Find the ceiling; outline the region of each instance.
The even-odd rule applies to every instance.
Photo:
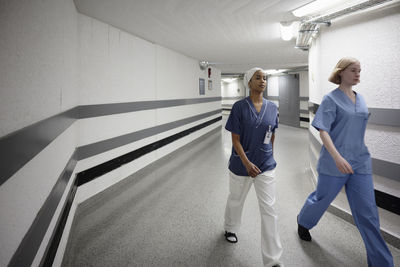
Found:
[[[293,48],[295,44],[295,37],[290,41],[283,41],[280,37],[279,22],[296,20],[291,11],[311,1],[312,0],[112,0],[75,0],[76,7],[80,13],[90,16],[144,39],[198,60],[204,60],[218,68],[224,73],[242,73],[252,67],[257,66],[267,69],[295,68],[307,65],[308,57],[308,52]]]

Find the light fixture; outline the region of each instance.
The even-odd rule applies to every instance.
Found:
[[[298,21],[293,21],[295,22],[280,22],[280,28],[281,38],[285,41],[289,41],[296,35],[298,31],[299,23]]]
[[[267,75],[274,75],[282,73],[288,70],[286,69],[269,69],[271,70],[267,70],[265,71]]]
[[[280,24],[280,28],[281,38],[285,41],[290,41],[293,37],[293,32],[292,23],[281,22]]]
[[[226,83],[230,83],[238,79],[236,78],[222,78],[221,80]]]
[[[332,7],[343,2],[346,2],[343,0],[317,0],[309,3],[293,11],[292,12],[294,16],[299,17],[303,17],[307,15],[314,14],[322,10],[324,10]]]
[[[201,70],[205,70],[209,65],[209,63],[208,62],[203,60],[204,61],[199,61],[199,66]]]

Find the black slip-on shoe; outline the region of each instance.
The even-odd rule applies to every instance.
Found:
[[[310,234],[309,229],[308,229],[304,227],[298,223],[298,217],[297,215],[298,232],[298,234],[300,238],[301,239],[305,241],[311,241],[312,239],[311,235]]]
[[[226,240],[231,243],[237,243],[238,241],[238,239],[235,233],[225,231],[225,234],[224,235]]]

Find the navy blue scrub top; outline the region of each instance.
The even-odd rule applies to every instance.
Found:
[[[276,166],[276,162],[273,157],[272,143],[264,144],[264,139],[267,131],[269,130],[274,133],[276,128],[278,127],[278,116],[277,107],[274,103],[263,98],[263,102],[262,107],[259,113],[257,111],[249,97],[238,101],[233,106],[230,115],[226,124],[225,129],[233,133],[240,135],[240,142],[246,154],[247,158],[263,172],[274,169]],[[248,176],[248,173],[239,156],[232,145],[232,151],[229,163],[229,170],[233,172],[234,174],[242,176]]]
[[[317,111],[312,124],[318,131],[320,129],[328,132],[336,148],[343,158],[347,160],[352,167],[355,173],[364,174],[372,174],[371,159],[370,154],[364,142],[364,137],[369,114],[365,101],[361,95],[356,92],[356,100],[354,104],[351,100],[344,92],[338,88],[325,95]],[[322,146],[318,162],[317,169],[318,173],[339,177],[343,177],[347,175],[342,173],[338,169],[333,159],[324,146]]]

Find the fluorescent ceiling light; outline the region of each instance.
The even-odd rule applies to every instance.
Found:
[[[299,24],[298,20],[294,22],[281,22],[280,24],[280,28],[281,38],[285,41],[290,41],[293,37],[297,35]]]
[[[293,11],[292,12],[294,16],[298,17],[302,17],[306,15],[313,14],[314,14],[322,10],[330,8],[340,3],[345,2],[344,0],[316,0],[297,9]]]
[[[223,78],[221,79],[223,82],[230,83],[236,80],[238,78]]]
[[[269,69],[271,70],[266,70],[267,75],[272,75],[281,73],[287,70],[288,69]]]
[[[281,38],[285,41],[290,41],[293,37],[293,35],[292,24],[288,25],[283,25],[283,23],[280,23],[280,28]]]

